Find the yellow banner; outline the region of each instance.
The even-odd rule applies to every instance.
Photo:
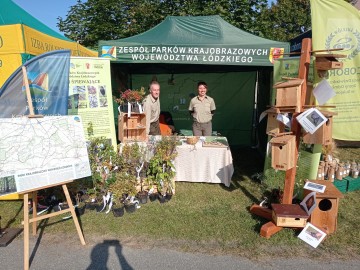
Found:
[[[0,88],[8,78],[18,67],[22,65],[22,61],[21,54],[0,54]]]
[[[71,57],[70,64],[70,73],[69,78],[70,84],[69,88],[68,111],[68,115],[81,115],[83,126],[86,139],[89,140],[90,136],[97,137],[105,137],[110,139],[115,149],[117,146],[114,117],[112,92],[110,72],[110,59],[100,58],[91,58]]]
[[[70,49],[72,55],[77,55],[77,43],[72,41],[67,41],[52,37],[27,26],[23,25],[24,30],[25,52],[34,55],[38,55],[50,51],[57,50]]]
[[[98,56],[98,52],[87,48],[77,43],[77,48],[78,54],[76,55],[72,55],[75,56],[79,56],[92,57],[96,57]]]
[[[333,138],[341,140],[354,141],[360,141],[360,64],[360,12],[350,4],[341,0],[310,0],[311,6],[312,34],[313,50],[335,49],[342,48],[343,50],[334,53],[346,55],[346,58],[339,59],[343,64],[343,68],[328,71],[328,76],[327,80],[335,91],[337,95],[328,101],[327,105],[335,105],[337,108],[333,110],[339,114],[334,116],[333,134]]]
[[[21,26],[20,24],[16,25],[10,25],[0,26],[0,55],[7,54],[23,53],[24,49]]]

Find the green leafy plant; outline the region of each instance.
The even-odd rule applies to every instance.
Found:
[[[105,190],[107,183],[110,179],[114,178],[117,171],[121,162],[121,158],[116,152],[110,140],[104,137],[94,137],[90,139],[88,147],[88,152],[92,174],[93,187],[95,196],[96,196],[97,191]]]
[[[156,143],[154,149],[154,156],[150,159],[147,171],[147,175],[148,179],[157,185],[158,190],[163,196],[166,193],[172,193],[173,186],[172,181],[176,174],[175,169],[173,162],[177,154],[176,149],[177,141],[174,136],[166,136]]]

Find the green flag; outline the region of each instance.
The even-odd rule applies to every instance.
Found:
[[[343,63],[343,68],[329,71],[327,80],[335,91],[337,95],[328,101],[327,105],[336,105],[334,111],[339,114],[334,117],[333,134],[334,139],[353,141],[360,141],[360,49],[360,12],[350,4],[342,0],[310,0],[311,6],[312,34],[313,32],[313,50],[334,49],[342,48],[344,50],[332,53],[347,55],[343,58],[337,59]]]

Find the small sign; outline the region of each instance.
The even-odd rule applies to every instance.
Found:
[[[319,184],[311,182],[306,182],[303,188],[306,189],[313,191],[319,192],[320,193],[324,193],[324,192],[326,188],[326,186],[324,185]]]
[[[297,237],[304,241],[310,245],[315,248],[320,244],[325,237],[326,235],[326,233],[322,231],[310,223],[307,223],[303,230],[301,232]]]

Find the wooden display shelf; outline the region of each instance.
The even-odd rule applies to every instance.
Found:
[[[118,134],[119,139],[121,142],[134,141],[145,141],[146,139],[146,115],[143,113],[131,113],[130,117],[127,113],[126,113],[122,113],[124,114],[119,115],[118,126],[119,127]]]

